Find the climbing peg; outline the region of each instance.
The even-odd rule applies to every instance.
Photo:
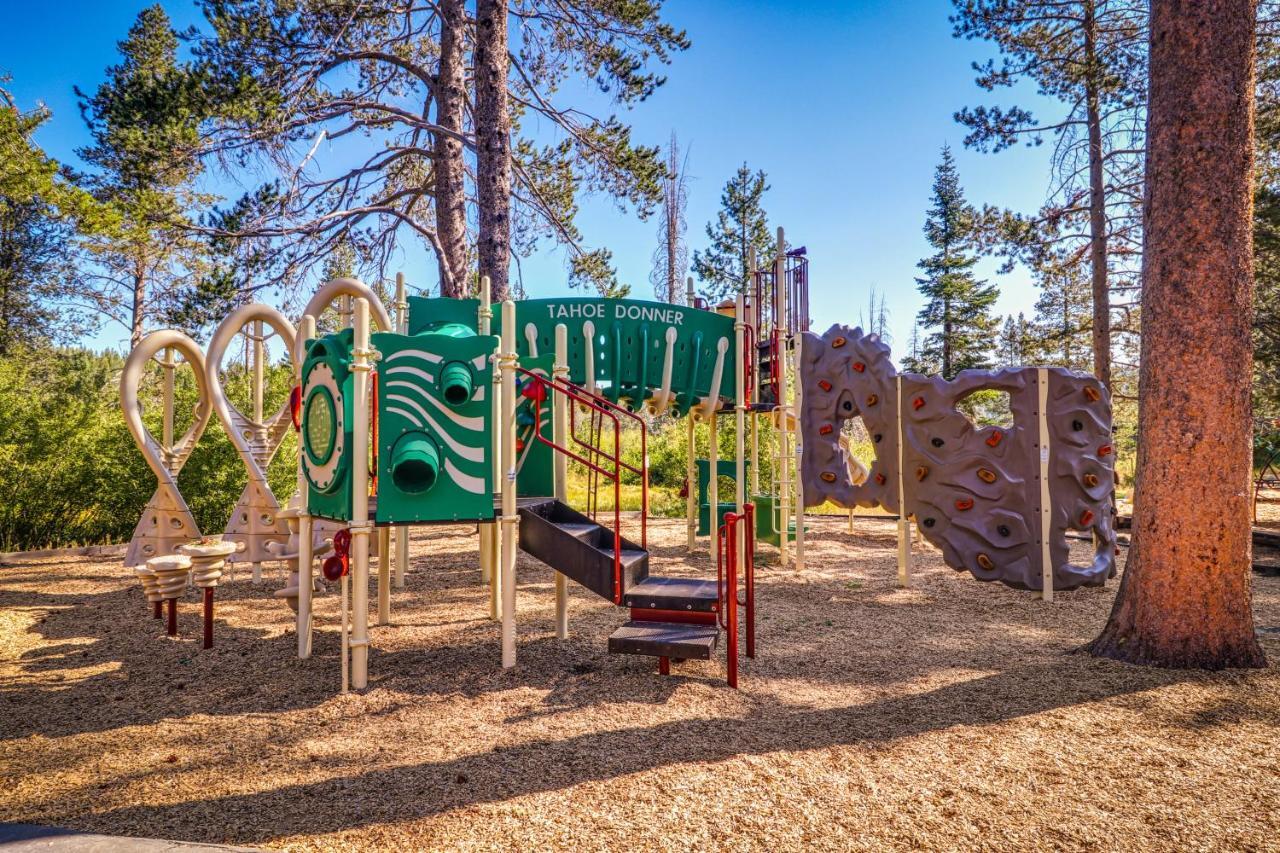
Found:
[[[1089,488],[1096,487],[1100,481],[1096,474],[1092,473],[1086,473],[1082,479],[1085,486]]]
[[[846,345],[847,342],[845,337],[841,336],[835,338],[832,342],[832,348],[840,348]]]
[[[866,365],[862,362],[854,362],[852,365],[852,369],[857,372],[861,373],[865,371]]]
[[[984,553],[979,553],[976,558],[976,560],[980,568],[987,571],[992,571],[995,567],[994,563],[988,555]]]
[[[913,410],[918,410],[922,408],[925,404],[925,400],[922,396],[918,396],[912,400],[912,404]]]
[[[878,402],[878,395],[874,394],[869,394],[866,399],[866,405],[871,406],[875,406]]]
[[[917,481],[924,481],[929,473],[929,467],[921,465],[916,468],[915,474]]]
[[[887,481],[885,475],[882,473],[877,473],[875,476],[875,482],[879,485],[883,486]]]
[[[820,477],[823,481],[828,483],[832,483],[836,482],[837,478],[835,474],[831,472],[821,472]]]
[[[1112,445],[1104,445],[1099,448],[1097,456],[1104,457],[1110,455],[1112,452]]]
[[[826,424],[821,426],[819,430],[819,434],[825,436],[830,434],[833,432],[833,428],[830,424]]]
[[[1094,518],[1094,513],[1090,510],[1086,509],[1082,513],[1079,519],[1079,523],[1081,527],[1086,527],[1090,526]]]
[[[821,389],[825,392],[830,392],[833,386],[829,381],[825,380],[819,380],[818,384]]]
[[[967,511],[973,508],[974,502],[972,498],[960,498],[955,501],[955,508],[959,511]]]
[[[1090,402],[1097,402],[1100,398],[1100,392],[1095,388],[1091,386],[1085,386],[1083,389],[1083,393]]]
[[[999,430],[994,430],[986,440],[987,445],[993,448],[997,447],[1000,443],[1003,437],[1003,433]]]
[[[984,482],[984,483],[991,484],[995,482],[997,478],[995,472],[985,468],[979,468],[976,473],[978,478]]]

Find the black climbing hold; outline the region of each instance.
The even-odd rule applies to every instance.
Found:
[[[851,401],[845,401],[843,404],[843,409],[846,411],[850,411],[853,409],[853,405]]]
[[[940,448],[945,445],[945,441],[941,438],[936,437],[931,440],[931,444],[936,448]]]
[[[1006,525],[999,525],[997,529],[998,534],[1003,537],[1008,537],[1011,533],[1010,528]]]
[[[1074,431],[1079,431],[1083,430],[1083,423],[1079,420],[1073,420],[1071,426]]]
[[[922,523],[927,528],[932,528],[936,523],[936,519],[932,518],[925,518]]]
[[[878,434],[878,433],[873,436],[873,441],[876,443],[880,443],[883,437],[882,434]]]

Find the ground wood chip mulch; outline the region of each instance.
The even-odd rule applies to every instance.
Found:
[[[811,521],[805,572],[764,565],[759,574],[759,658],[744,663],[741,692],[726,689],[721,661],[684,663],[660,678],[651,659],[608,656],[605,639],[626,614],[579,588],[572,589],[572,638],[554,639],[553,572],[522,555],[519,567],[519,662],[515,670],[501,670],[498,639],[478,577],[475,530],[462,526],[414,531],[409,585],[393,594],[393,625],[372,628],[371,687],[364,695],[338,695],[337,595],[319,597],[314,657],[297,661],[291,611],[271,595],[280,578],[254,587],[244,570],[218,590],[216,649],[200,650],[196,593],[182,603],[179,640],[167,638],[117,557],[17,559],[0,570],[0,820],[51,823],[98,832],[297,849],[889,849],[1280,849],[1280,631],[1261,633],[1274,668],[1247,672],[1202,673],[1141,669],[1070,653],[1103,625],[1117,585],[1062,593],[1053,604],[946,569],[935,552],[919,555],[914,588],[898,589],[892,522]],[[651,523],[654,573],[708,574],[707,557],[685,558],[682,522]],[[1253,604],[1260,629],[1280,627],[1280,578],[1255,577]]]

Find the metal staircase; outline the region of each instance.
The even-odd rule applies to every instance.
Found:
[[[524,499],[518,509],[520,549],[610,602],[630,609],[630,619],[609,637],[609,653],[658,657],[660,673],[668,675],[671,660],[711,659],[722,631],[727,634],[728,682],[737,687],[738,606],[747,607],[748,656],[754,657],[753,514],[750,505],[744,515],[728,514],[717,538],[718,580],[708,580],[650,575],[647,529],[642,512],[640,544],[621,535],[620,482],[623,471],[631,470],[647,485],[647,471],[623,463],[619,447],[619,414],[635,417],[608,400],[564,380],[548,379],[531,373],[527,376],[559,395],[556,399],[575,408],[582,406],[592,411],[587,441],[570,434],[573,447],[561,445],[543,435],[540,426],[535,438],[586,467],[590,473],[587,503],[592,515],[581,513],[556,498]],[[613,527],[601,523],[597,490],[601,482],[614,485]],[[740,528],[746,539],[745,598],[739,597],[737,549],[727,544],[738,539]],[[613,443],[602,442],[602,424],[613,423]],[[548,394],[536,394],[540,406]],[[534,423],[544,422],[539,412]]]

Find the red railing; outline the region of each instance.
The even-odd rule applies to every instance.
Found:
[[[630,465],[621,459],[621,424],[617,413],[637,418],[642,427],[642,459],[647,459],[647,444],[641,419],[609,401],[572,383],[562,380],[550,379],[517,366],[516,371],[535,384],[535,436],[538,441],[569,458],[582,464],[593,474],[593,491],[601,476],[613,483],[614,499],[613,547],[614,555],[614,604],[622,602],[622,565],[621,480],[623,470],[630,471],[640,476],[642,485],[641,546],[647,548],[647,517],[648,503],[647,470]],[[546,396],[544,388],[559,393],[569,405],[570,422],[569,437],[572,443],[584,449],[582,454],[570,446],[562,446],[544,435],[541,411]],[[598,417],[601,426],[607,418],[613,427],[613,450],[611,455],[599,443],[601,428],[593,428],[593,442],[584,441],[576,435],[576,416],[577,404],[591,410],[593,425]],[[589,496],[593,505],[597,502]]]
[[[745,607],[746,654],[750,658],[755,658],[754,569],[754,504],[745,504],[743,515],[731,512],[724,514],[724,524],[718,528],[717,559],[717,586],[719,601],[718,621],[726,636],[727,680],[730,687],[738,688],[738,607]],[[745,582],[745,597],[740,598],[738,591],[739,558],[737,545],[740,523],[744,542],[742,572]]]
[[[615,459],[604,457],[605,461],[616,461],[617,466],[638,476],[641,482],[642,500],[641,523],[641,546],[647,549],[647,517],[649,509],[647,438],[647,428],[643,419],[638,415],[600,395],[573,383],[563,381],[564,385],[582,395],[589,397],[597,407],[592,409],[591,433],[594,444],[577,439],[575,408],[570,408],[570,437],[587,451],[593,451],[599,460],[603,452],[599,445],[603,423],[603,413],[616,413],[635,422],[639,428],[641,444],[641,467],[638,468],[620,460],[618,437],[615,433]],[[592,505],[592,517],[594,521],[599,498],[590,494],[588,498]],[[615,511],[619,503],[615,495]],[[597,415],[597,408],[601,414]],[[593,471],[597,476],[599,472]]]

